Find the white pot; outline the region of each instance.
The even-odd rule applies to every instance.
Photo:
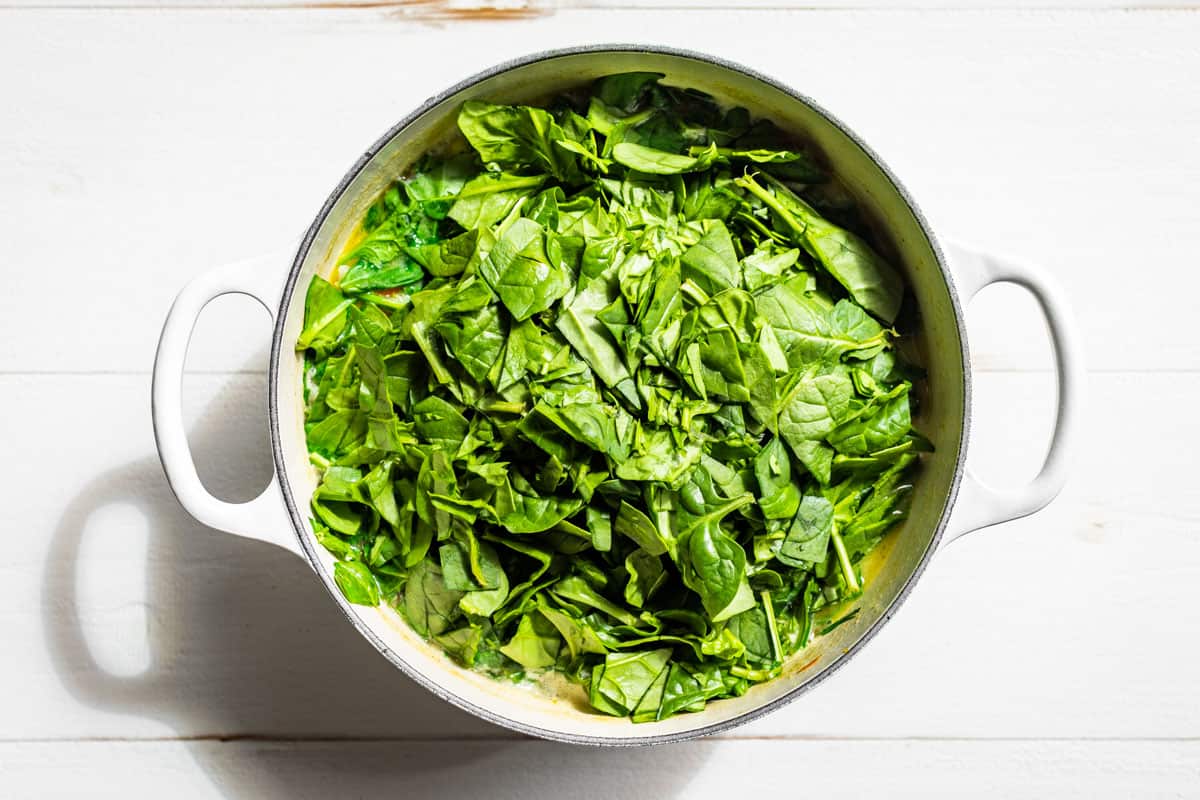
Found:
[[[601,46],[544,53],[498,66],[435,96],[372,145],[331,194],[297,249],[217,269],[191,282],[176,299],[165,324],[154,367],[153,416],[159,452],[170,483],[183,506],[201,522],[221,530],[277,544],[307,560],[351,623],[393,664],[441,698],[497,724],[544,738],[594,744],[638,744],[678,740],[725,730],[781,706],[822,681],[859,650],[898,608],[937,548],[967,532],[1036,512],[1056,496],[1065,478],[1065,455],[1078,417],[1083,367],[1071,318],[1056,286],[1044,273],[1020,263],[955,246],[942,249],[911,198],[880,160],[848,129],[806,97],[751,70],[699,54],[640,46]],[[629,71],[665,72],[667,82],[707,91],[725,103],[746,106],[754,116],[770,118],[819,150],[895,251],[919,310],[915,339],[928,374],[915,424],[935,445],[916,482],[910,517],[884,541],[856,617],[800,652],[777,679],[754,687],[742,697],[711,702],[704,711],[641,725],[589,711],[580,689],[566,684],[556,693],[502,683],[460,667],[414,633],[393,610],[349,605],[333,582],[333,558],[314,539],[306,509],[317,478],[308,462],[303,430],[302,363],[293,346],[302,325],[305,290],[314,274],[328,271],[369,204],[428,148],[458,134],[454,120],[463,101],[476,98],[512,103],[533,102],[608,74]],[[1058,368],[1058,420],[1045,465],[1033,482],[1018,490],[998,492],[978,482],[965,467],[972,379],[962,306],[982,288],[997,281],[1023,284],[1038,300],[1048,321]],[[233,505],[209,495],[198,478],[184,433],[180,392],[184,357],[195,319],[207,302],[226,293],[246,293],[260,300],[275,317],[269,372],[269,414],[276,477],[254,501]]]

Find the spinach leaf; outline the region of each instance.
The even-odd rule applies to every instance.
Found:
[[[854,420],[840,426],[830,434],[829,441],[838,452],[858,456],[882,450],[898,443],[911,429],[910,405],[907,385],[901,385],[900,390],[870,413],[866,413]]]
[[[789,519],[795,514],[800,504],[801,496],[799,487],[792,479],[791,462],[781,440],[775,437],[759,452],[754,464],[755,475],[759,489],[759,505],[764,516],[769,519]]]
[[[639,102],[651,86],[666,76],[664,74],[651,72],[630,72],[602,77],[596,81],[592,88],[594,97],[608,106],[626,112],[633,112],[637,107]]]
[[[640,609],[666,581],[667,575],[658,556],[653,555],[639,548],[625,558],[625,567],[630,577],[624,592],[625,601],[632,606]]]
[[[344,296],[344,294],[318,275],[310,284],[306,297],[304,317],[304,326],[297,340],[297,347],[301,349],[312,348],[319,352],[326,352],[335,345],[346,324],[348,309],[352,301]]]
[[[745,575],[746,557],[744,548],[721,529],[720,522],[729,514],[753,502],[753,496],[748,493],[723,501],[716,498],[703,482],[685,488],[681,496],[685,511],[686,526],[680,535],[680,571],[684,584],[699,595],[705,609],[714,622],[719,622],[750,607],[754,602]],[[705,473],[698,473],[697,478],[703,478]]]
[[[731,618],[726,629],[742,644],[749,661],[771,664],[778,660],[777,651],[764,607],[756,604],[751,608]]]
[[[547,531],[580,509],[584,503],[581,499],[538,495],[529,487],[515,487],[510,480],[496,490],[494,504],[496,521],[511,533],[523,534]]]
[[[745,578],[745,553],[741,546],[718,529],[705,525],[687,538],[686,558],[681,570],[685,584],[699,594],[706,610],[716,623],[748,608],[754,601]]]
[[[492,247],[480,265],[480,273],[498,295],[515,320],[520,321],[532,315],[547,310],[570,289],[569,278],[560,268],[550,263],[545,250],[545,234],[540,225],[532,220],[521,218],[514,221]]]
[[[539,669],[551,666],[556,662],[562,642],[557,630],[550,620],[539,613],[525,614],[521,619],[516,632],[510,641],[500,648],[500,652],[527,669]]]
[[[823,440],[849,415],[853,398],[853,384],[844,368],[822,373],[810,373],[800,378],[788,394],[782,399],[779,417],[779,434],[785,440],[797,457],[822,484],[827,484],[831,478],[833,449]]]
[[[484,172],[468,182],[458,194],[447,216],[465,229],[479,231],[490,227],[506,217],[518,203],[534,194],[546,181],[546,177],[541,175],[523,176],[500,173]]]
[[[414,262],[405,255],[398,255],[383,265],[367,260],[361,260],[343,275],[340,282],[340,288],[347,292],[356,293],[377,289],[388,289],[420,283],[426,275],[420,265]]]
[[[469,625],[432,638],[445,651],[466,667],[475,666],[481,647],[484,642],[484,631],[480,626]]]
[[[592,696],[599,695],[604,701],[603,710],[618,716],[624,716],[633,712],[658,678],[665,670],[671,655],[670,649],[661,649],[652,651],[611,653],[606,655],[603,667],[592,673]]]
[[[657,719],[665,719],[681,711],[702,711],[708,700],[723,693],[726,688],[721,669],[718,665],[693,665],[676,662],[671,665],[665,686]]]
[[[467,434],[469,425],[467,420],[454,404],[436,395],[430,395],[413,407],[412,412],[415,431],[422,440],[450,454],[455,454]]]
[[[613,523],[611,515],[589,505],[586,511],[587,527],[591,533],[593,548],[599,552],[609,552],[612,547],[612,537]]]
[[[436,635],[445,632],[460,615],[458,603],[464,593],[448,589],[443,582],[441,568],[430,561],[421,561],[410,571],[404,594],[404,610],[409,623],[421,635]]]
[[[546,605],[539,605],[538,609],[541,614],[554,625],[563,640],[567,645],[572,659],[586,653],[599,654],[607,653],[607,649],[590,626],[581,619],[576,618],[565,612]]]
[[[781,280],[799,261],[800,251],[796,249],[791,249],[774,252],[773,248],[755,250],[743,259],[742,266],[746,287],[751,291],[767,287]]]
[[[474,576],[472,566],[469,562],[468,548],[455,541],[451,541],[439,547],[439,557],[443,581],[448,589],[459,591],[468,591],[482,588],[478,578]]]
[[[833,277],[844,286],[856,302],[886,322],[891,323],[897,315],[903,296],[903,283],[898,273],[859,236],[824,219],[817,212],[777,179],[767,176],[771,190],[762,187],[749,176],[738,179],[738,183],[764,202],[781,218],[797,243],[801,245],[824,266]]]
[[[802,368],[816,360],[835,364],[845,355],[868,356],[879,351],[888,341],[888,333],[852,301],[843,299],[834,304],[819,294],[808,291],[809,282],[806,276],[800,275],[770,287],[755,298],[756,313],[771,324],[774,334],[785,351],[789,368]]]
[[[656,526],[644,512],[622,500],[614,524],[614,529],[635,542],[642,551],[654,556],[665,554],[669,551],[669,545],[662,537]]]
[[[576,576],[572,576],[561,580],[552,587],[550,591],[562,600],[576,602],[603,612],[625,625],[634,626],[637,622],[637,618],[631,613],[600,595],[582,578]]]
[[[701,150],[699,154],[694,156],[681,155],[631,142],[622,142],[613,147],[612,156],[617,162],[633,170],[651,174],[668,175],[700,171],[711,165],[716,156],[715,148]]]
[[[406,254],[415,261],[431,275],[438,277],[451,277],[463,273],[476,255],[479,233],[475,230],[470,230],[450,239],[422,245],[410,245],[405,248]]]
[[[380,603],[380,591],[378,582],[368,566],[361,562],[353,561],[340,561],[335,563],[334,576],[336,584],[349,602],[362,605],[375,606]]]
[[[488,543],[480,543],[478,547],[480,564],[483,578],[481,582],[485,588],[476,589],[466,592],[459,602],[460,607],[468,614],[479,617],[489,617],[503,606],[509,595],[509,581],[495,550]]]
[[[594,278],[587,287],[578,293],[573,301],[559,316],[556,323],[558,330],[577,353],[606,385],[618,392],[631,408],[638,409],[643,405],[626,362],[598,318],[598,314],[611,303],[602,280]]]
[[[482,382],[488,377],[504,350],[507,331],[500,309],[491,304],[472,313],[445,316],[433,327],[444,342],[450,356],[454,357],[468,374],[478,382]]]
[[[738,259],[728,230],[721,220],[712,220],[703,236],[680,256],[680,261],[683,266],[683,276],[694,281],[699,287],[709,294],[715,294],[725,289],[739,287],[741,280]]]
[[[834,520],[833,507],[827,499],[818,495],[806,495],[801,501],[797,512],[776,556],[782,563],[795,567],[807,567],[824,561],[833,530]]]
[[[641,429],[634,438],[631,456],[616,467],[615,474],[619,479],[641,481],[659,481],[670,484],[676,483],[700,459],[701,449],[697,444],[690,442],[679,443],[678,439],[671,432],[659,429]]]
[[[418,168],[417,173],[403,183],[404,187],[409,197],[420,205],[424,213],[431,218],[440,220],[445,218],[454,200],[465,185],[475,174],[474,159],[469,153],[450,158],[433,160]]]
[[[505,167],[531,166],[566,182],[578,176],[578,166],[573,154],[555,147],[554,142],[569,139],[569,135],[547,110],[524,106],[502,106],[479,101],[467,101],[458,116],[458,127],[483,161],[495,163]]]

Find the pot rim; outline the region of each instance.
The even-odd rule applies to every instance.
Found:
[[[697,51],[657,45],[612,43],[551,49],[504,61],[469,77],[432,96],[390,128],[359,157],[329,195],[302,238],[289,271],[275,316],[268,371],[268,413],[273,462],[283,499],[302,553],[345,617],[366,640],[404,674],[441,699],[488,722],[519,733],[562,743],[616,746],[637,746],[679,742],[727,731],[778,710],[826,680],[858,653],[877,633],[895,615],[927,567],[943,538],[963,477],[970,423],[972,388],[971,366],[962,303],[936,235],[904,184],[859,135],[821,105],[783,82],[735,62]],[[847,137],[883,174],[908,207],[930,247],[949,294],[961,347],[963,392],[962,421],[951,482],[935,530],[926,549],[889,606],[852,645],[812,677],[781,696],[730,719],[668,734],[633,737],[593,736],[560,732],[524,723],[469,702],[407,662],[378,637],[353,612],[319,562],[304,518],[293,494],[283,456],[278,398],[280,360],[285,350],[283,336],[288,305],[312,243],[334,207],[349,186],[391,140],[417,119],[450,97],[496,75],[536,63],[566,57],[599,53],[638,53],[671,56],[709,64],[742,74],[773,88],[815,111]]]

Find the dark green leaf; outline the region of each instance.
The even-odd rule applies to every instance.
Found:
[[[461,614],[457,606],[464,592],[448,589],[444,584],[440,567],[430,561],[421,561],[411,570],[405,586],[404,601],[405,615],[414,629],[423,636],[437,635],[445,632]]]
[[[790,566],[805,568],[825,560],[834,524],[833,508],[829,501],[819,495],[804,495],[783,543],[775,556],[782,562]]]

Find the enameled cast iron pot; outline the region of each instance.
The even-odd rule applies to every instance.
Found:
[[[569,742],[622,745],[674,741],[724,730],[778,708],[824,680],[862,647],[896,611],[938,548],[964,533],[1032,513],[1056,496],[1065,478],[1065,456],[1078,411],[1082,366],[1069,314],[1051,280],[1030,266],[957,247],[943,248],[898,180],[857,136],[812,101],[784,85],[745,68],[704,55],[646,46],[600,46],[548,52],[497,66],[429,100],[370,147],[332,192],[295,251],[219,268],[193,281],[179,295],[168,315],[157,354],[153,378],[153,421],[164,470],[180,502],[196,519],[214,528],[277,544],[307,560],[351,623],[395,666],[438,696],[489,721],[529,734]],[[713,702],[703,711],[644,725],[588,712],[574,686],[555,695],[498,682],[459,667],[412,632],[394,611],[350,605],[333,583],[333,559],[314,539],[306,509],[317,478],[308,462],[303,432],[302,363],[293,346],[302,324],[306,288],[315,273],[327,274],[367,206],[427,149],[457,134],[455,116],[464,101],[477,98],[510,103],[531,102],[604,75],[629,71],[665,72],[667,82],[708,91],[723,103],[746,106],[755,117],[767,117],[816,147],[866,210],[897,257],[918,308],[916,336],[929,376],[916,425],[936,446],[917,478],[910,519],[889,535],[877,574],[869,581],[857,617],[818,640],[789,664],[779,679],[753,687],[745,696]],[[1058,405],[1056,429],[1043,469],[1032,483],[1016,491],[997,491],[982,485],[965,467],[971,400],[971,373],[962,306],[982,288],[997,281],[1022,284],[1037,298],[1047,319],[1057,361]],[[211,496],[199,481],[186,440],[181,409],[181,377],[188,342],[198,313],[213,297],[238,292],[256,297],[275,317],[269,369],[269,410],[275,477],[259,498],[233,505]]]

